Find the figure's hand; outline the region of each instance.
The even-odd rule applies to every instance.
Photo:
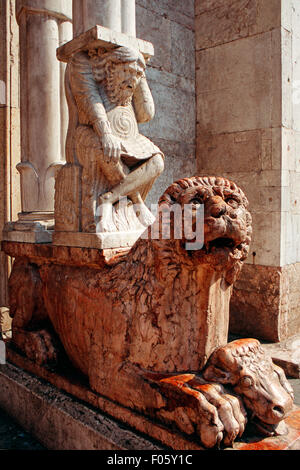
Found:
[[[112,134],[106,134],[106,133],[101,136],[103,150],[105,158],[106,157],[108,157],[116,161],[120,160],[121,150],[121,144],[120,139]]]

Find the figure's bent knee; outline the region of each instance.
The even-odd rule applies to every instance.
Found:
[[[155,169],[155,174],[156,172],[157,176],[161,174],[164,170],[164,159],[161,154],[156,154],[151,158],[151,162]]]

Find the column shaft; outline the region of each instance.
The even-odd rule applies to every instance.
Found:
[[[135,0],[73,0],[73,35],[75,37],[88,30],[97,24],[105,27],[117,32],[121,32],[136,37]]]
[[[127,35],[136,37],[136,19],[135,4],[135,0],[121,0],[121,6],[122,28],[122,33],[127,34]]]
[[[64,94],[62,90],[63,83],[62,76],[65,68],[56,60],[56,50],[62,42],[71,39],[71,29],[70,20],[67,16],[66,3],[62,0],[45,0],[39,1],[35,0],[27,1],[18,1],[17,8],[17,14],[20,30],[21,102],[21,162],[17,167],[21,176],[21,187],[22,213],[29,213],[39,212],[53,214],[54,206],[54,179],[57,168],[61,165],[64,155],[62,142],[65,138],[66,128],[66,107]]]
[[[121,33],[121,15],[120,0],[85,0],[84,2],[81,0],[73,0],[73,33],[74,37],[88,30],[97,24],[108,28]]]

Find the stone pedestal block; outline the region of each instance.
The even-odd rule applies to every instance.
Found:
[[[245,264],[239,278],[236,282],[231,300],[230,315],[230,332],[245,336],[253,336],[267,341],[280,342],[296,334],[300,329],[299,304],[299,291],[300,263],[294,264],[281,267],[265,266],[253,264]]]

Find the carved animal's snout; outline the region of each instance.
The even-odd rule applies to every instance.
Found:
[[[226,213],[226,204],[222,197],[218,196],[212,196],[206,206],[205,211],[211,216],[215,218],[219,218],[220,217]]]
[[[282,421],[291,410],[293,402],[291,395],[285,390],[272,366],[271,361],[269,364],[269,358],[265,358],[266,362],[262,361],[260,370],[258,364],[257,372],[251,372],[248,367],[243,367],[240,372],[241,376],[234,388],[235,392],[242,398],[246,407],[255,418],[267,424],[275,425]]]
[[[224,385],[231,385],[236,393],[239,395],[249,413],[250,417],[265,434],[275,432],[277,426],[286,416],[291,411],[293,403],[293,392],[285,377],[284,372],[277,366],[272,361],[264,352],[259,342],[253,338],[234,341],[223,347],[216,350],[211,356],[203,373],[204,378],[209,381],[222,383]]]
[[[270,412],[270,417],[271,423],[275,424],[280,421],[291,411],[293,402],[291,396],[286,393],[284,401],[281,396],[281,398],[280,402],[276,402],[271,405]],[[282,395],[282,390],[281,393]]]
[[[230,207],[222,197],[217,195],[213,195],[205,201],[204,218],[204,238],[206,247],[210,253],[213,248],[226,248],[233,249],[238,246],[246,240],[247,233],[241,220],[237,218],[237,212],[235,207]]]

